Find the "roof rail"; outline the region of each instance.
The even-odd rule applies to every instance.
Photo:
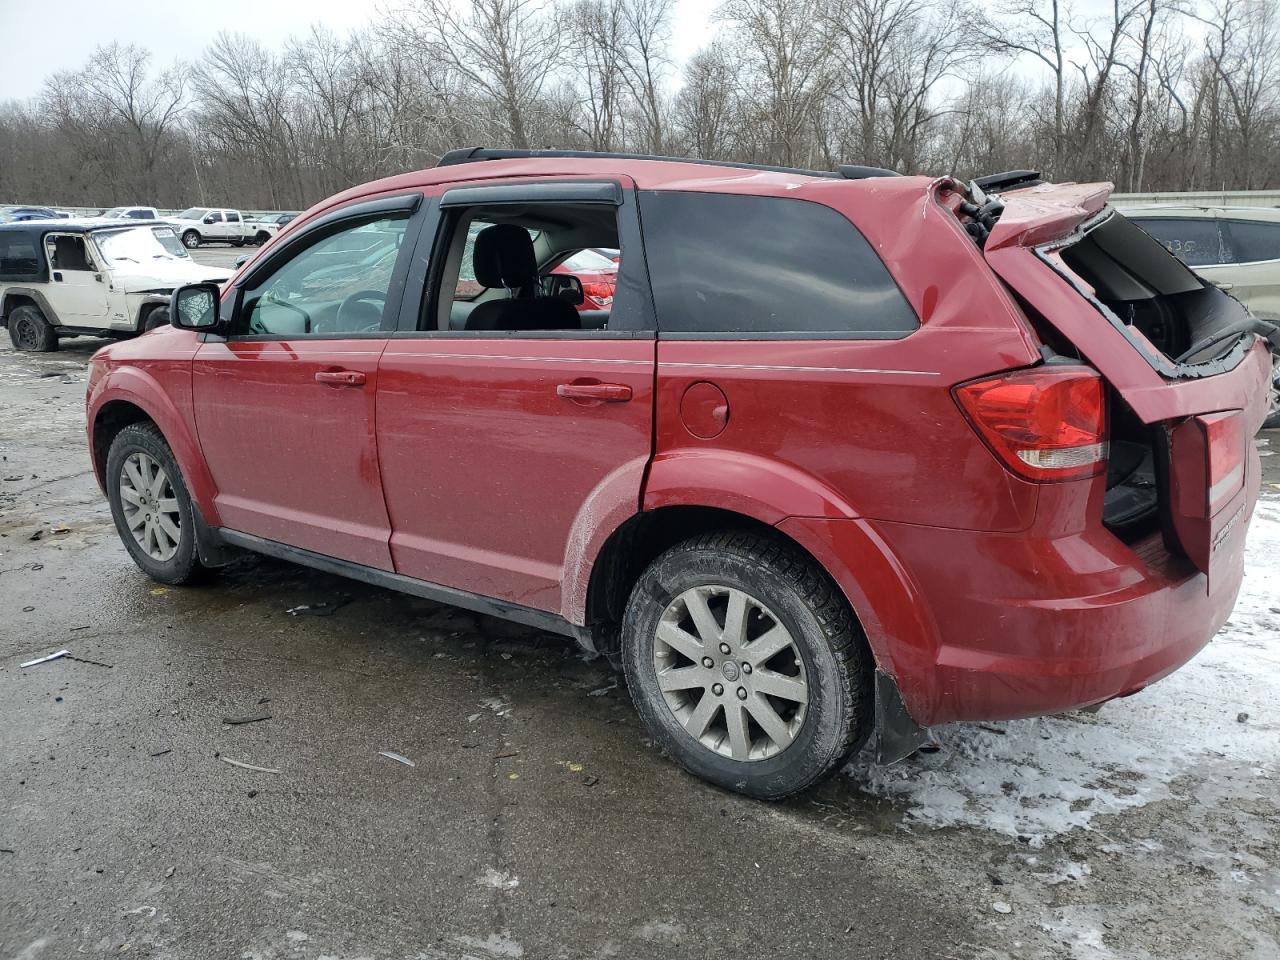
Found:
[[[437,167],[489,160],[545,158],[644,160],[685,163],[827,178],[862,179],[867,177],[896,176],[895,172],[880,168],[841,164],[837,171],[821,171],[773,165],[616,152],[516,149],[471,147],[448,151],[437,161]]]
[[[973,182],[985,192],[997,192],[1017,188],[1033,186],[1043,183],[1039,172],[1028,170],[1015,170],[975,178]]]

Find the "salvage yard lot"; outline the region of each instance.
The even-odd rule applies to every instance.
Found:
[[[695,781],[649,748],[619,678],[557,637],[262,558],[244,558],[199,587],[163,588],[143,577],[121,547],[83,449],[85,362],[100,342],[78,338],[49,356],[0,353],[0,810],[0,957],[59,958],[75,954],[177,958],[452,958],[633,957],[1276,958],[1280,953],[1280,471],[1280,431],[1262,435],[1265,495],[1252,524],[1243,597],[1223,634],[1189,666],[1152,689],[1088,715],[942,729],[939,751],[881,769],[858,757],[840,777],[783,805],[754,802]],[[228,265],[247,251],[214,246],[195,256]],[[74,656],[20,669],[20,662],[65,648]]]

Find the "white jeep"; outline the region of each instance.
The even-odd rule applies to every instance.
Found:
[[[0,319],[17,351],[56,351],[59,337],[87,335],[127,338],[168,322],[168,298],[174,288],[192,282],[221,283],[231,275],[229,269],[199,265],[189,257],[172,226],[164,223],[129,224],[98,219],[74,221],[31,221],[0,225]]]

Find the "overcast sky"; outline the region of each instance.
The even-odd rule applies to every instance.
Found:
[[[176,59],[194,60],[217,33],[223,30],[247,34],[271,49],[278,49],[291,34],[303,34],[314,21],[341,33],[369,22],[376,10],[373,0],[217,0],[194,3],[169,0],[0,0],[0,100],[35,96],[49,72],[81,66],[97,45],[116,41],[139,44],[153,51],[156,65],[167,66]],[[706,42],[710,32],[710,13],[719,0],[676,0],[677,10],[673,34],[673,54],[680,63]]]

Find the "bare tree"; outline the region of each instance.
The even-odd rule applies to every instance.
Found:
[[[385,13],[383,29],[390,41],[408,44],[420,54],[419,58],[443,64],[495,105],[504,125],[500,138],[516,148],[529,148],[531,121],[551,77],[561,63],[564,45],[562,24],[550,0],[421,0]]]
[[[996,49],[1017,54],[1026,54],[1044,63],[1051,73],[1053,92],[1052,172],[1058,174],[1062,171],[1065,146],[1067,75],[1066,42],[1067,23],[1070,13],[1064,0],[1008,0],[998,9],[997,18],[984,27],[985,39]]]

